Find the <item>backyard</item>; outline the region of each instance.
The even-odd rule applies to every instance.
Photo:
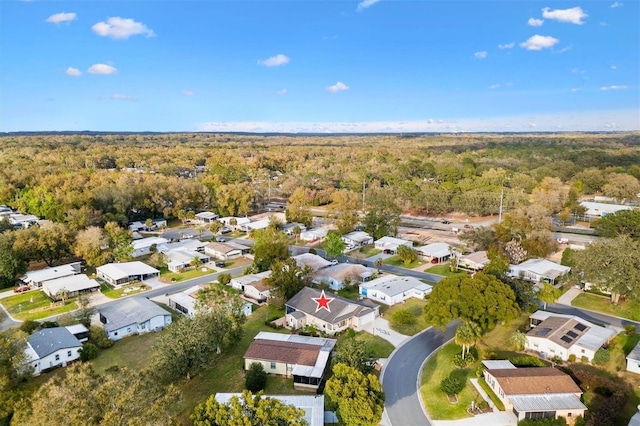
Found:
[[[576,297],[572,302],[572,306],[574,306],[599,312],[636,321],[640,321],[640,303],[633,301],[624,301],[618,304],[611,303],[610,297],[583,292]]]
[[[9,313],[13,317],[18,320],[39,320],[51,316],[66,313],[78,309],[74,299],[63,302],[54,302],[40,290],[32,290],[5,298],[0,299],[0,302]]]

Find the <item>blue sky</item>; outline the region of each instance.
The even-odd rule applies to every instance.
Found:
[[[599,1],[371,1],[203,1],[35,1],[4,1],[0,6],[0,131],[90,130],[119,131],[286,131],[296,132],[640,130],[640,1]]]

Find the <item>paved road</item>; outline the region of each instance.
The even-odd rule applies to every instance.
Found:
[[[625,325],[630,324],[635,325],[639,333],[640,331],[640,322],[633,321],[619,318],[599,313],[570,306],[555,304],[547,304],[547,311],[570,315],[580,316],[582,318],[588,321],[598,324],[610,325],[618,328],[623,329]]]
[[[431,424],[423,409],[418,395],[421,369],[427,358],[446,342],[452,339],[455,333],[455,322],[451,322],[443,333],[441,329],[430,328],[413,337],[393,352],[382,372],[381,378],[383,389],[386,395],[385,408],[391,426],[427,426]]]

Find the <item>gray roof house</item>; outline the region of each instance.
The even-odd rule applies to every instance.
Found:
[[[129,297],[99,310],[100,321],[104,326],[105,333],[110,340],[118,340],[129,335],[138,334],[161,329],[172,322],[171,314],[167,311],[144,297]]]
[[[635,373],[640,374],[640,341],[626,357],[627,365],[626,370]]]
[[[82,347],[82,343],[66,327],[45,328],[32,334],[28,338],[28,343],[25,351],[30,363],[33,368],[33,374],[38,375],[44,370],[57,367],[63,367],[79,358],[79,351]]]
[[[379,316],[379,306],[367,299],[360,301],[353,301],[325,291],[326,298],[332,299],[329,303],[329,309],[318,309],[318,304],[314,299],[321,298],[321,290],[305,287],[286,303],[286,322],[288,327],[295,329],[308,325],[312,325],[328,334],[333,334],[348,328],[361,329]]]

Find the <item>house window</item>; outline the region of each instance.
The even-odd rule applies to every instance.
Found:
[[[58,354],[55,355],[55,360],[58,361],[60,360],[60,355]]]
[[[273,370],[276,369],[276,362],[271,362],[270,364],[270,368]]]
[[[504,397],[504,394],[502,389],[500,387],[499,392],[500,396],[503,397]]]
[[[581,353],[583,353],[584,355],[585,351],[584,348],[583,350],[582,348]]]
[[[72,356],[72,352],[70,349],[67,353],[67,356],[70,357]]]

